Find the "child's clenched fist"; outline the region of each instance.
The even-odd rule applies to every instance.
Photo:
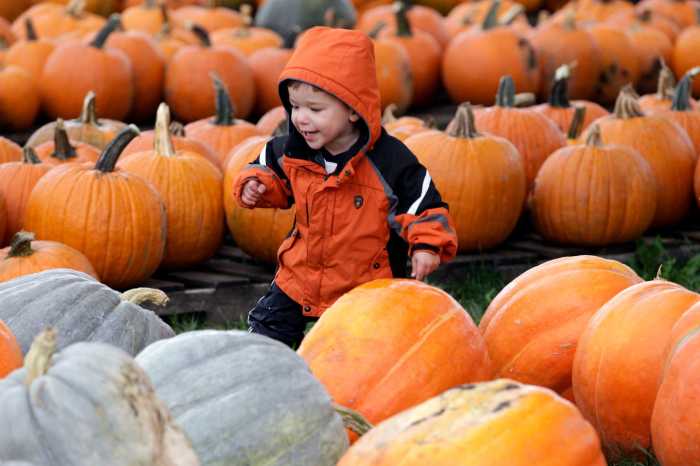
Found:
[[[257,179],[253,178],[248,181],[244,186],[241,195],[241,201],[246,207],[251,208],[255,207],[260,200],[263,194],[266,190],[266,186],[261,183]]]

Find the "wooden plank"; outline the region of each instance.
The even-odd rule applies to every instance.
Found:
[[[230,245],[225,244],[219,248],[216,253],[216,257],[223,257],[235,260],[240,262],[253,263],[257,263],[258,261],[242,251],[240,248]]]
[[[165,280],[153,277],[139,284],[139,287],[155,288],[167,292],[179,291],[184,289],[185,285],[180,282]]]
[[[175,272],[171,272],[165,276],[169,279],[180,281],[187,285],[191,286],[212,288],[229,287],[248,283],[251,281],[248,278],[211,272],[195,271],[179,271]]]
[[[571,247],[547,244],[540,241],[530,240],[518,240],[509,242],[509,246],[514,249],[528,251],[537,253],[547,258],[553,258],[590,253],[590,250],[578,247]]]
[[[225,259],[212,258],[201,265],[202,268],[225,274],[243,277],[247,278],[250,282],[262,282],[267,283],[271,282],[274,276],[274,271],[261,266],[240,263]]]

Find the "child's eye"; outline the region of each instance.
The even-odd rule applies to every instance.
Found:
[[[313,112],[318,112],[322,110],[321,108],[313,108],[313,107],[309,109]]]

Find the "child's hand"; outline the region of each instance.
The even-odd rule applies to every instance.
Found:
[[[243,188],[241,195],[241,200],[243,204],[247,207],[251,208],[255,207],[260,200],[263,193],[267,190],[264,184],[260,183],[258,179],[253,178],[246,182]]]
[[[411,276],[420,281],[423,280],[438,267],[440,263],[440,259],[438,255],[428,252],[419,250],[413,253],[412,260],[412,269]]]

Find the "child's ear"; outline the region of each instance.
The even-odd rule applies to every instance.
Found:
[[[360,117],[359,116],[355,111],[351,112],[349,116],[349,121],[352,123],[354,123],[358,121]]]

